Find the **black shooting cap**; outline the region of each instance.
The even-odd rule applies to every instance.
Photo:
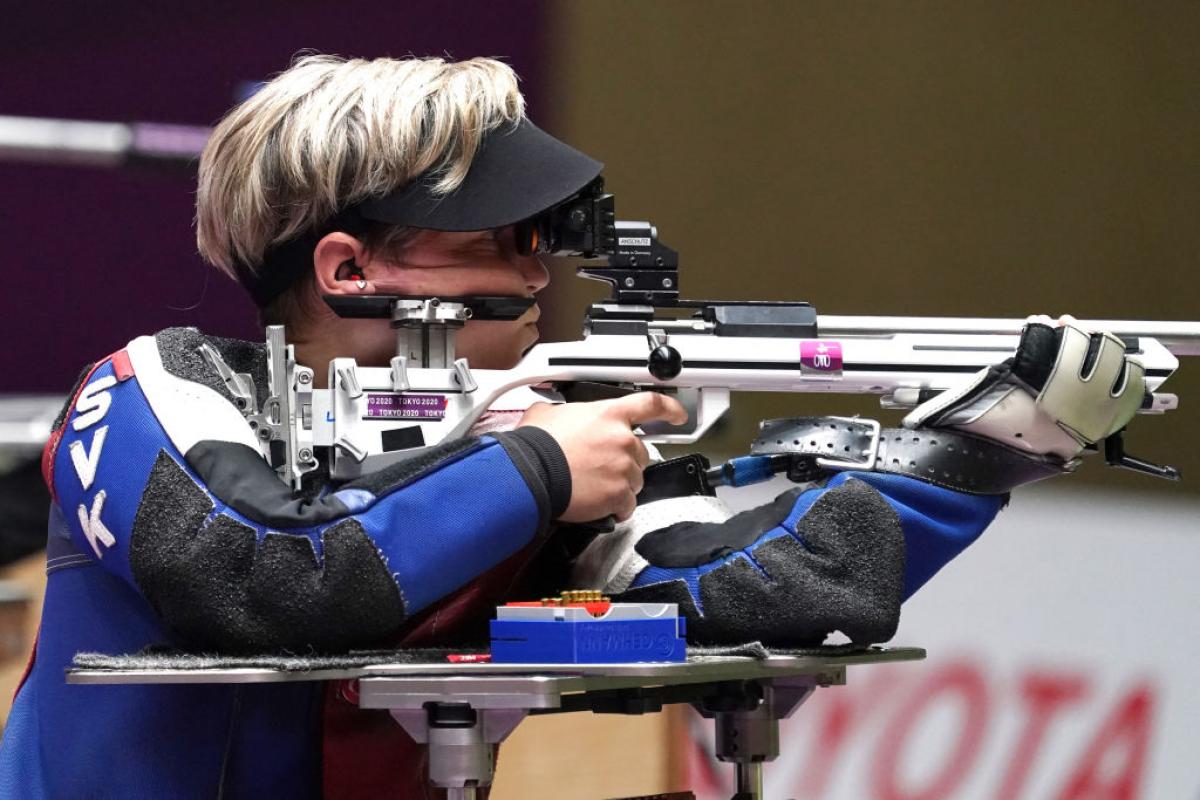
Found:
[[[354,235],[361,232],[364,220],[409,227],[448,231],[469,231],[499,228],[534,217],[579,193],[600,175],[604,165],[546,133],[524,118],[518,124],[501,127],[483,136],[467,173],[460,185],[448,194],[438,195],[433,190],[438,174],[422,175],[391,194],[369,199],[344,210],[324,224],[270,249],[265,255],[262,270],[238,269],[240,280],[260,307],[264,307],[286,290],[312,266],[313,249],[322,237],[338,229]]]
[[[448,231],[469,231],[499,228],[533,217],[578,193],[600,175],[604,165],[541,130],[526,118],[514,126],[495,130],[484,137],[461,185],[448,194],[438,195],[431,191],[437,176],[419,178],[392,194],[366,200],[357,206],[357,213],[366,219],[409,227]]]

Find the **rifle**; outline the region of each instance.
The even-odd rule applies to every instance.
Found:
[[[266,402],[258,409],[251,379],[214,362],[258,433],[266,455],[285,482],[299,488],[302,477],[318,467],[318,448],[327,448],[331,476],[348,480],[410,457],[438,443],[465,435],[477,418],[505,393],[522,385],[594,385],[674,393],[692,413],[686,426],[643,425],[645,441],[674,444],[695,443],[728,409],[733,391],[821,392],[877,395],[885,409],[908,409],[967,380],[977,372],[1014,354],[1024,320],[918,317],[820,316],[805,302],[687,300],[679,297],[679,254],[659,241],[656,227],[647,222],[615,221],[612,197],[597,183],[516,230],[521,251],[581,257],[598,261],[578,267],[579,276],[609,283],[612,297],[587,309],[581,341],[538,344],[511,370],[475,370],[454,352],[454,334],[469,319],[516,320],[534,300],[508,297],[327,296],[326,300],[340,316],[390,319],[397,334],[397,354],[387,367],[365,367],[346,357],[329,362],[327,389],[313,389],[313,369],[296,363],[282,325],[266,328],[270,390]],[[1139,413],[1160,414],[1177,407],[1177,396],[1158,391],[1178,366],[1178,357],[1200,355],[1200,322],[1083,320],[1081,327],[1115,333],[1145,366],[1147,393]],[[1179,471],[1127,455],[1121,432],[1104,442],[1108,464],[1175,480]],[[841,468],[872,468],[870,453],[833,461]]]

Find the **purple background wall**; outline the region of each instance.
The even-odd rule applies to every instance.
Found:
[[[538,105],[544,91],[545,6],[536,2],[472,2],[407,4],[346,0],[335,5],[325,2],[204,3],[163,14],[142,3],[114,0],[105,4],[25,5],[20,18],[6,18],[0,41],[0,113],[109,121],[149,121],[209,125],[233,103],[239,84],[277,73],[301,48],[361,57],[447,54],[457,59],[480,55],[504,57],[521,75],[532,115],[544,123],[550,115]],[[4,246],[0,262],[0,392],[65,392],[83,364],[118,348],[136,335],[175,325],[196,325],[208,332],[258,339],[252,306],[235,285],[203,264],[196,253],[192,228],[194,175],[0,161],[0,233]]]

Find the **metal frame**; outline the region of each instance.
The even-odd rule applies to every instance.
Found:
[[[336,680],[358,680],[358,703],[362,708],[387,709],[409,735],[429,748],[431,784],[446,789],[449,800],[475,800],[477,789],[491,784],[494,771],[494,746],[505,739],[528,714],[576,712],[643,714],[673,703],[689,703],[716,725],[716,758],[735,765],[737,790],[733,800],[762,800],[763,765],[779,754],[779,721],[790,716],[818,687],[844,684],[847,666],[924,659],[924,649],[876,648],[861,652],[767,657],[699,656],[686,663],[597,665],[529,664],[380,663],[357,667],[308,670],[258,666],[181,669],[146,669],[136,655],[125,658],[129,668],[95,669],[72,669],[67,672],[67,683],[92,685],[230,683],[263,683]]]

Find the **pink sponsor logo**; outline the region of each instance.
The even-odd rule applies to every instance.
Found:
[[[801,345],[801,368],[803,372],[840,373],[843,366],[841,342],[825,340],[802,340]]]

